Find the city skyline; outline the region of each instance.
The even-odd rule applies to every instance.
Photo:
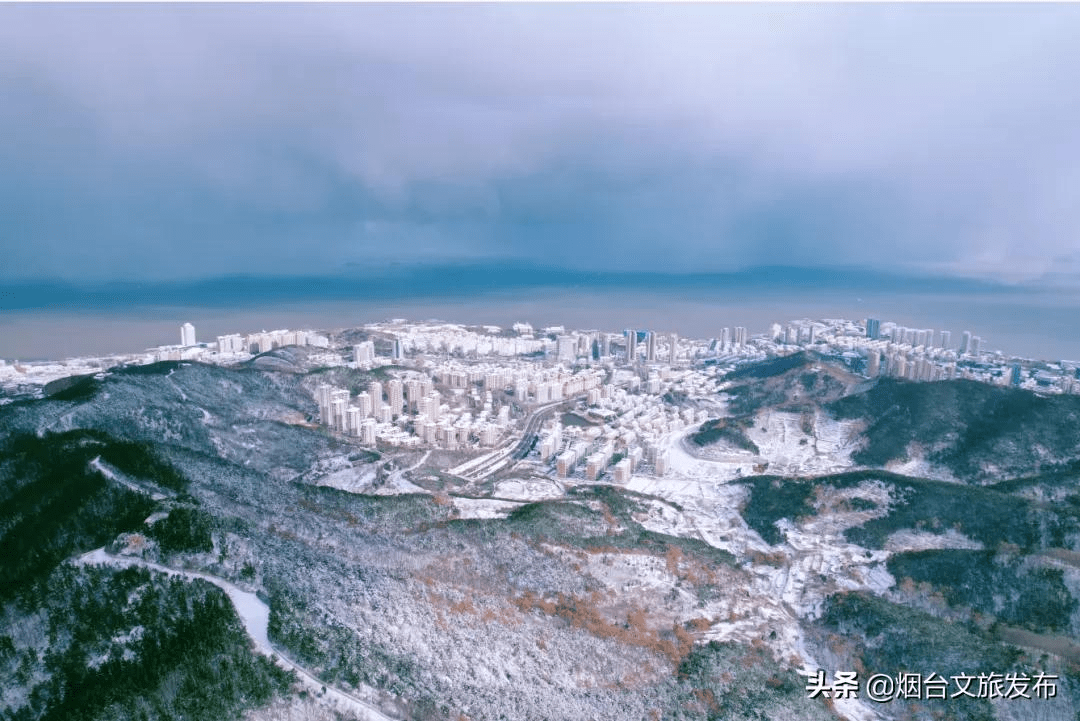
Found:
[[[512,320],[514,315],[597,325],[671,316],[674,332],[707,334],[712,314],[759,332],[778,318],[883,316],[905,323],[987,328],[984,336],[1013,353],[1052,359],[1079,357],[1080,272],[1073,122],[1080,98],[1065,69],[1080,68],[1076,6],[802,6],[709,5],[2,6],[0,19],[0,85],[0,357],[59,357],[147,348],[178,314],[223,332],[240,318],[269,325],[283,316],[328,328],[396,316]]]
[[[33,311],[0,315],[0,358],[38,361],[129,353],[173,342],[177,317],[188,319],[213,337],[246,329],[250,332],[282,327],[336,329],[398,317],[507,326],[524,319],[546,325],[564,323],[572,327],[655,327],[693,337],[713,337],[722,331],[721,323],[746,326],[750,335],[764,333],[778,320],[797,318],[885,317],[907,327],[953,329],[951,343],[954,347],[961,341],[960,328],[976,328],[993,348],[1018,357],[1050,361],[1080,359],[1080,340],[1074,336],[1075,312],[1067,306],[1039,305],[1037,296],[1017,304],[1011,297],[971,299],[965,296],[893,294],[890,298],[858,298],[851,302],[822,301],[829,293],[775,297],[768,293],[749,292],[735,300],[729,294],[719,301],[692,295],[667,295],[649,291],[625,295],[609,289],[594,294],[570,291],[566,293],[508,294],[446,299],[264,304],[241,308],[168,306],[99,312]]]
[[[324,363],[368,370],[403,363],[419,348],[470,363],[489,355],[566,368],[626,367],[638,372],[677,367],[725,364],[731,369],[744,364],[811,351],[870,379],[887,376],[917,382],[965,379],[996,385],[1009,385],[1045,393],[1080,393],[1080,361],[1028,358],[993,348],[971,330],[963,330],[954,346],[950,329],[913,328],[889,319],[803,318],[770,325],[766,333],[752,333],[744,326],[714,328],[711,336],[691,337],[655,328],[628,327],[621,331],[586,329],[560,324],[546,326],[517,321],[510,326],[396,319],[321,330],[283,328],[239,333],[233,327],[228,333],[197,342],[197,329],[189,320],[180,326],[181,343],[160,345],[135,353],[115,353],[47,361],[0,360],[0,389],[21,395],[57,380],[124,366],[189,360],[233,367],[280,348],[307,347]],[[337,429],[361,435],[360,419],[374,417],[382,421],[382,384],[374,383],[372,395],[358,398],[359,406],[343,404],[332,413]],[[323,422],[330,416],[331,394],[320,395]],[[369,339],[341,347],[342,339],[358,332]],[[400,415],[400,408],[392,401],[385,410]],[[543,401],[545,391],[533,391],[536,401]],[[369,428],[362,435],[374,442]]]

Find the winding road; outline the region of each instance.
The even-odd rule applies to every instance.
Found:
[[[486,455],[476,458],[448,471],[470,482],[481,481],[510,462],[516,462],[527,457],[538,431],[546,420],[563,406],[585,398],[588,394],[579,394],[535,408],[527,418],[520,439],[510,442]]]
[[[74,559],[75,563],[108,565],[121,568],[137,566],[167,574],[193,579],[198,578],[218,586],[228,595],[257,651],[272,658],[280,667],[295,672],[299,680],[311,689],[315,695],[330,703],[341,711],[349,711],[364,721],[394,721],[371,702],[325,683],[316,677],[310,670],[293,660],[272,644],[268,636],[269,607],[254,594],[243,590],[222,578],[199,572],[180,570],[132,557],[110,555],[102,547]]]

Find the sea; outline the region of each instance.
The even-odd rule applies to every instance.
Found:
[[[64,308],[3,310],[0,306],[0,359],[29,361],[140,352],[152,347],[179,343],[181,323],[192,322],[200,342],[212,341],[219,335],[281,329],[335,330],[395,318],[506,326],[521,321],[539,328],[553,325],[616,332],[629,328],[678,333],[681,337],[714,338],[726,327],[745,326],[751,334],[767,332],[771,324],[800,319],[846,318],[856,320],[872,317],[912,327],[951,331],[954,347],[964,330],[983,338],[982,348],[1012,356],[1051,361],[1080,359],[1080,296],[1068,293],[1024,293],[875,292],[801,288],[665,291],[654,289],[577,287],[498,291],[442,297],[293,300],[280,298],[261,303],[214,303]]]

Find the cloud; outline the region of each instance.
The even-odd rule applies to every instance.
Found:
[[[860,264],[1025,280],[1074,263],[1080,254],[1077,135],[1080,8],[1066,5],[410,5],[242,5],[0,6],[0,250],[8,260],[0,277],[192,278],[235,273],[328,273],[350,264],[511,258],[574,267],[626,270],[722,270],[777,261],[817,266]]]

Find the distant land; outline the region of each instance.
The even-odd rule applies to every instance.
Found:
[[[392,317],[436,318],[508,324],[521,319],[536,323],[566,323],[576,327],[656,327],[698,337],[711,337],[721,325],[745,325],[751,333],[764,332],[770,323],[797,317],[887,317],[909,325],[951,330],[956,337],[965,329],[984,336],[988,348],[1045,360],[1080,359],[1080,336],[1076,332],[1080,298],[1074,291],[933,276],[904,276],[857,268],[821,269],[775,267],[725,273],[672,274],[636,272],[592,272],[505,264],[395,266],[322,277],[273,277],[235,276],[186,281],[77,283],[65,281],[0,281],[0,358],[30,360],[135,351],[173,341],[176,323],[190,320],[209,336],[241,330],[281,327],[339,328]]]

